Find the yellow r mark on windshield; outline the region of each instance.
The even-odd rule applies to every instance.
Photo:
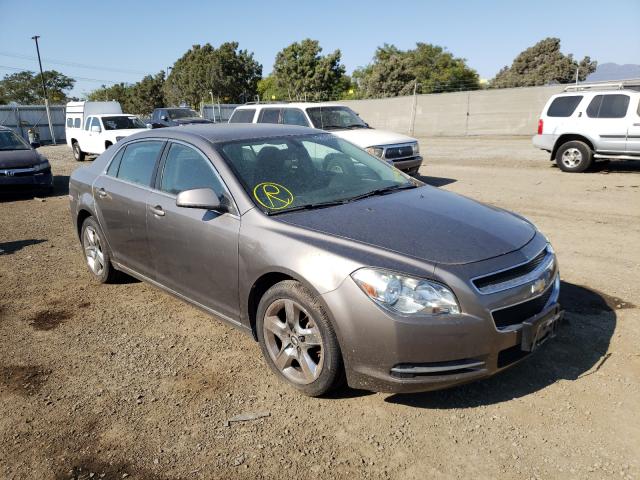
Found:
[[[270,182],[264,182],[255,186],[253,190],[253,194],[259,204],[270,210],[278,210],[283,209],[291,205],[294,199],[293,195],[285,186]]]

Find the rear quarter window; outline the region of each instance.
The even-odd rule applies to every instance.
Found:
[[[547,116],[552,117],[568,117],[572,115],[579,104],[583,98],[583,96],[562,96],[554,99],[549,107],[547,112]]]
[[[236,109],[230,118],[229,123],[252,123],[255,113],[255,109]]]

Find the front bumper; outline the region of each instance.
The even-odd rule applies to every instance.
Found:
[[[498,302],[504,308],[517,302],[514,297],[530,291],[530,284],[518,291],[488,295],[477,301],[475,306],[468,308],[468,299],[461,303],[463,314],[440,316],[400,315],[384,310],[370,300],[349,277],[338,288],[321,296],[333,315],[344,359],[348,383],[353,388],[384,392],[407,393],[441,389],[489,377],[525,358],[542,343],[555,335],[555,330],[563,315],[558,299],[560,286],[559,275],[556,270],[551,283],[540,296],[548,299],[540,311],[528,318],[517,319],[520,323],[508,329],[498,329],[492,317],[492,309]]]
[[[394,167],[400,170],[404,171],[408,171],[420,168],[422,164],[423,158],[422,156],[417,156],[408,158],[391,161],[390,162]]]
[[[50,171],[45,171],[26,175],[8,175],[0,173],[0,186],[21,186],[44,187],[49,187],[53,186],[53,177]]]

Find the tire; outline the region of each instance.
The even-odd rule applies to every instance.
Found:
[[[111,263],[110,258],[110,253],[107,247],[104,234],[99,225],[93,217],[88,217],[83,223],[81,230],[81,241],[84,255],[90,272],[95,281],[99,283],[112,283],[116,281],[118,276],[118,272]]]
[[[297,281],[287,280],[274,285],[263,295],[258,306],[256,327],[258,338],[264,358],[272,370],[279,378],[306,395],[314,397],[324,395],[340,386],[344,380],[344,369],[340,348],[332,325],[323,307],[314,295]]]
[[[75,140],[72,144],[73,151],[74,157],[77,161],[84,161],[86,156],[84,152],[80,149],[79,143]]]
[[[566,172],[576,173],[583,172],[590,168],[593,162],[593,153],[590,147],[585,143],[581,141],[570,141],[561,145],[556,152],[556,163],[559,168]]]
[[[106,141],[108,142],[105,142],[105,150],[106,150],[113,145],[110,141]]]
[[[405,172],[410,176],[414,177],[418,176],[419,172],[419,167],[414,167]]]

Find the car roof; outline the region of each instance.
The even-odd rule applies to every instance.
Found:
[[[312,134],[327,134],[324,131],[312,128],[292,125],[268,124],[254,124],[242,123],[232,124],[222,123],[220,124],[191,124],[182,126],[154,129],[142,133],[136,134],[136,138],[150,137],[182,139],[186,140],[190,137],[196,136],[204,139],[212,143],[220,143],[237,140],[250,140],[264,138]]]
[[[281,108],[285,107],[292,108],[300,108],[302,109],[312,107],[344,107],[346,106],[338,103],[326,102],[317,103],[311,102],[279,102],[274,103],[247,104],[236,107],[238,109],[244,109],[267,108]]]

